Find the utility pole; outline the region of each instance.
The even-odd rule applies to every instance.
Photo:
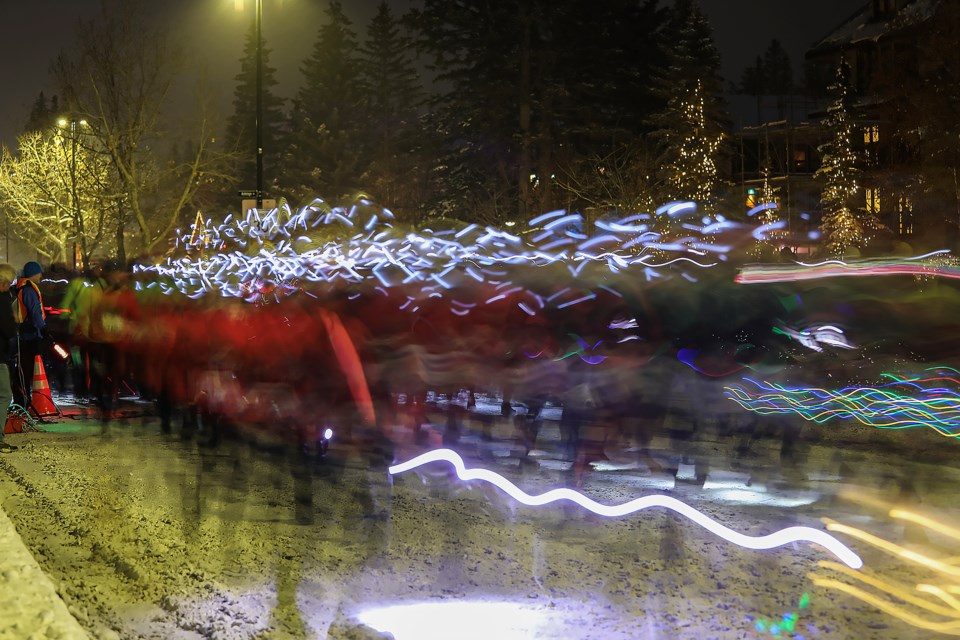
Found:
[[[71,190],[71,202],[74,213],[74,222],[77,236],[72,247],[72,254],[66,262],[77,268],[76,259],[78,244],[84,237],[85,231],[83,217],[78,194],[77,160],[78,126],[86,126],[86,121],[71,118],[68,122],[65,118],[58,121],[60,128],[67,127],[70,133],[71,145],[70,170]]]
[[[262,0],[256,0],[256,95],[256,174],[256,203],[257,209],[263,208],[263,104],[262,77],[263,73],[262,30]]]

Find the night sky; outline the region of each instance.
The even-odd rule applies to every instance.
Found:
[[[53,92],[53,83],[47,72],[59,50],[68,48],[77,20],[94,16],[100,0],[0,0],[1,25],[0,54],[4,90],[0,108],[0,142],[9,146],[25,124],[31,105],[40,91]],[[801,78],[801,62],[805,49],[865,4],[864,0],[701,0],[702,8],[713,26],[715,41],[723,58],[723,70],[728,79],[737,80],[743,68],[765,49],[772,37],[780,40],[792,56],[796,77]],[[190,66],[190,73],[181,77],[174,95],[188,109],[201,72],[224,118],[229,113],[233,79],[238,70],[245,29],[253,18],[253,0],[243,0],[244,11],[237,11],[237,0],[167,0],[157,4],[158,20],[168,20],[177,26],[176,34],[190,60],[201,61]],[[300,83],[299,64],[311,51],[327,0],[264,0],[263,30],[280,83],[279,94],[290,98]],[[380,0],[346,0],[343,4],[360,37]],[[399,14],[416,0],[392,0]]]

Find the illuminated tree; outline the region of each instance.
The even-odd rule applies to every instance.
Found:
[[[659,164],[665,189],[663,200],[689,200],[697,202],[708,211],[716,207],[721,181],[719,166],[726,126],[721,96],[720,58],[712,39],[711,29],[695,0],[677,0],[666,33],[668,63],[657,79],[656,89],[666,106],[651,119],[657,130],[652,133],[660,148]]]
[[[59,131],[53,134],[49,128],[45,131],[29,132],[19,136],[17,153],[4,149],[0,164],[0,199],[13,232],[53,262],[72,263],[75,240],[85,264],[101,244],[110,223],[108,216],[114,198],[108,159],[83,144],[74,145],[66,133]]]
[[[872,233],[879,225],[872,215],[857,207],[861,182],[860,158],[854,147],[854,141],[857,130],[854,118],[853,99],[850,91],[849,66],[843,60],[837,68],[835,80],[828,89],[833,101],[823,122],[823,126],[828,137],[827,142],[820,146],[821,165],[815,174],[815,179],[822,181],[821,203],[823,212],[821,227],[823,240],[828,250],[834,255],[841,256],[850,248],[859,248],[864,246]]]
[[[778,189],[774,188],[770,176],[769,157],[764,160],[764,165],[761,170],[763,182],[755,204],[762,205],[776,205],[764,209],[758,212],[754,219],[755,224],[762,226],[775,223],[780,219],[779,202],[777,195]],[[783,230],[771,230],[762,237],[755,240],[748,253],[759,260],[765,261],[770,259],[774,244],[779,240],[783,240]]]

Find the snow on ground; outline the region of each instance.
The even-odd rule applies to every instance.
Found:
[[[488,484],[460,484],[443,465],[397,477],[391,496],[384,472],[369,472],[359,453],[334,447],[335,459],[348,461],[343,469],[323,469],[308,482],[287,457],[231,442],[212,451],[156,433],[156,426],[132,421],[101,438],[98,426],[82,420],[51,427],[48,432],[7,436],[23,449],[0,459],[0,504],[79,625],[95,638],[250,640],[254,639],[378,637],[374,630],[358,631],[359,621],[396,632],[396,638],[471,638],[475,637],[645,639],[766,637],[754,628],[755,619],[781,617],[808,591],[812,597],[793,638],[913,638],[922,634],[850,598],[813,588],[807,575],[827,554],[812,545],[796,544],[774,551],[748,551],[725,542],[680,517],[656,510],[608,521],[567,504],[538,509],[516,505]],[[777,468],[758,475],[722,467],[731,461],[719,454],[712,459],[707,489],[671,478],[670,456],[655,453],[642,464],[614,463],[614,469],[587,472],[583,491],[601,502],[616,503],[650,492],[666,492],[687,501],[738,530],[756,535],[796,524],[819,526],[818,518],[842,510],[830,494],[838,483],[818,480],[796,489]],[[532,494],[569,482],[568,465],[556,455],[559,445],[546,436],[535,465],[491,451],[513,449],[466,434],[460,446],[472,465],[490,465]],[[810,451],[806,475],[832,478],[830,450]],[[0,613],[0,624],[34,625],[44,613],[35,609]],[[760,485],[767,501],[726,500],[717,491],[757,492]],[[880,454],[863,453],[864,473],[880,472]],[[869,565],[889,562],[868,548],[857,547]],[[752,455],[772,458],[776,445],[760,443]],[[931,488],[930,503],[950,502],[939,489]],[[2,571],[15,562],[5,543]],[[411,444],[396,452],[402,460],[416,453]],[[304,491],[313,497],[313,507],[304,506]],[[787,506],[769,501],[770,496],[785,498]]]
[[[0,548],[3,554],[2,567],[0,571],[0,591],[3,595],[4,602],[0,620],[0,638],[58,638],[64,640],[84,640],[90,637],[68,611],[66,606],[57,594],[55,587],[27,548],[8,517],[0,510]]]

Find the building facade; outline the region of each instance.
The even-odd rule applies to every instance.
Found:
[[[809,82],[821,89],[829,85],[842,61],[849,66],[850,87],[855,96],[855,118],[858,125],[857,150],[862,160],[863,178],[861,208],[877,217],[884,226],[886,239],[896,239],[924,247],[954,245],[960,237],[960,182],[956,173],[960,154],[960,129],[951,122],[960,116],[954,109],[960,105],[950,101],[960,97],[960,91],[954,86],[960,80],[959,35],[952,31],[957,11],[955,0],[872,0],[817,43],[806,54]],[[811,120],[823,114],[811,113]],[[956,96],[943,96],[944,90]]]

